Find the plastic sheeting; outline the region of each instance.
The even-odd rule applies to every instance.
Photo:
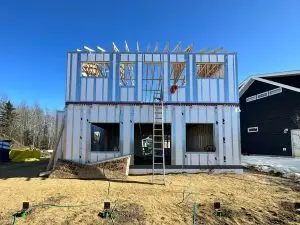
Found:
[[[22,162],[35,161],[39,161],[40,159],[40,155],[41,155],[40,151],[32,150],[11,150],[9,154],[9,158],[10,158],[12,162]]]

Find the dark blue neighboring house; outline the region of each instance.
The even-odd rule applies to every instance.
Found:
[[[239,89],[240,102],[241,138],[241,149],[243,154],[269,155],[292,156],[300,156],[300,71],[289,71],[276,73],[255,75],[250,77],[240,84]]]

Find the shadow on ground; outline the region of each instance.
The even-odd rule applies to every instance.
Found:
[[[35,178],[39,177],[39,173],[45,171],[49,161],[49,159],[44,159],[38,162],[22,162],[18,163],[6,162],[1,162],[0,165],[0,179],[5,180],[9,178],[15,178],[24,177],[26,181],[30,181],[31,178]],[[91,180],[104,180],[112,182],[121,183],[127,183],[146,184],[152,185],[154,184],[151,182],[147,182],[123,179],[118,179],[98,178],[59,178],[62,179],[70,179]],[[47,179],[47,177],[42,177],[41,180]],[[164,184],[160,184],[158,185],[162,185]]]
[[[126,178],[122,179],[109,179],[107,178],[97,179],[81,178],[78,179],[82,180],[99,180],[108,181],[114,183],[122,183],[135,184],[139,184],[156,185],[160,185],[164,186],[166,184],[162,183],[154,182],[153,183],[149,181],[150,182],[144,181],[130,180],[126,180]],[[65,178],[68,179],[77,179],[79,178]]]
[[[22,162],[18,163],[6,162],[1,162],[0,165],[0,179],[14,178],[21,177],[26,177],[28,181],[32,178],[38,177],[40,172],[45,171],[48,163],[49,159],[45,159],[38,162]]]

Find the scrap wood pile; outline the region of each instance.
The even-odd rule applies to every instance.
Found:
[[[120,157],[115,159],[94,163],[86,164],[82,164],[70,161],[64,160],[58,160],[55,167],[53,171],[49,177],[52,178],[68,178],[91,179],[124,179],[128,176],[130,156]]]

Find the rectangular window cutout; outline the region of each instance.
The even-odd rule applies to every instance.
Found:
[[[101,77],[106,78],[108,75],[110,70],[109,67],[109,63],[107,62],[82,62],[81,65],[81,76],[86,77]]]
[[[258,127],[250,127],[247,129],[248,133],[253,133],[258,132]]]
[[[186,63],[184,62],[177,63],[179,62],[175,63],[171,63],[171,69],[170,67],[171,73],[170,78],[171,86],[174,85],[180,86],[183,87],[186,85]]]
[[[213,124],[186,124],[186,151],[189,152],[215,152],[216,150],[214,143],[213,126]]]
[[[91,151],[100,151],[104,152],[109,151],[119,151],[120,128],[120,127],[118,123],[94,123],[92,124],[91,125]]]
[[[197,78],[224,78],[224,63],[196,63],[196,70]]]
[[[268,91],[258,94],[257,95],[257,99],[259,99],[263,98],[268,97]]]
[[[163,64],[159,62],[144,62],[143,66],[142,83],[142,88],[143,94],[142,96],[143,102],[153,102],[154,98],[158,97],[162,97],[159,94],[160,90],[162,90],[163,82],[163,77],[164,71]]]
[[[135,86],[135,63],[121,62],[120,65],[120,85],[123,87],[131,87]]]
[[[246,102],[249,102],[257,100],[256,99],[256,95],[249,97],[246,98]]]
[[[282,88],[280,87],[278,88],[276,88],[269,91],[269,96],[277,94],[282,93]]]

